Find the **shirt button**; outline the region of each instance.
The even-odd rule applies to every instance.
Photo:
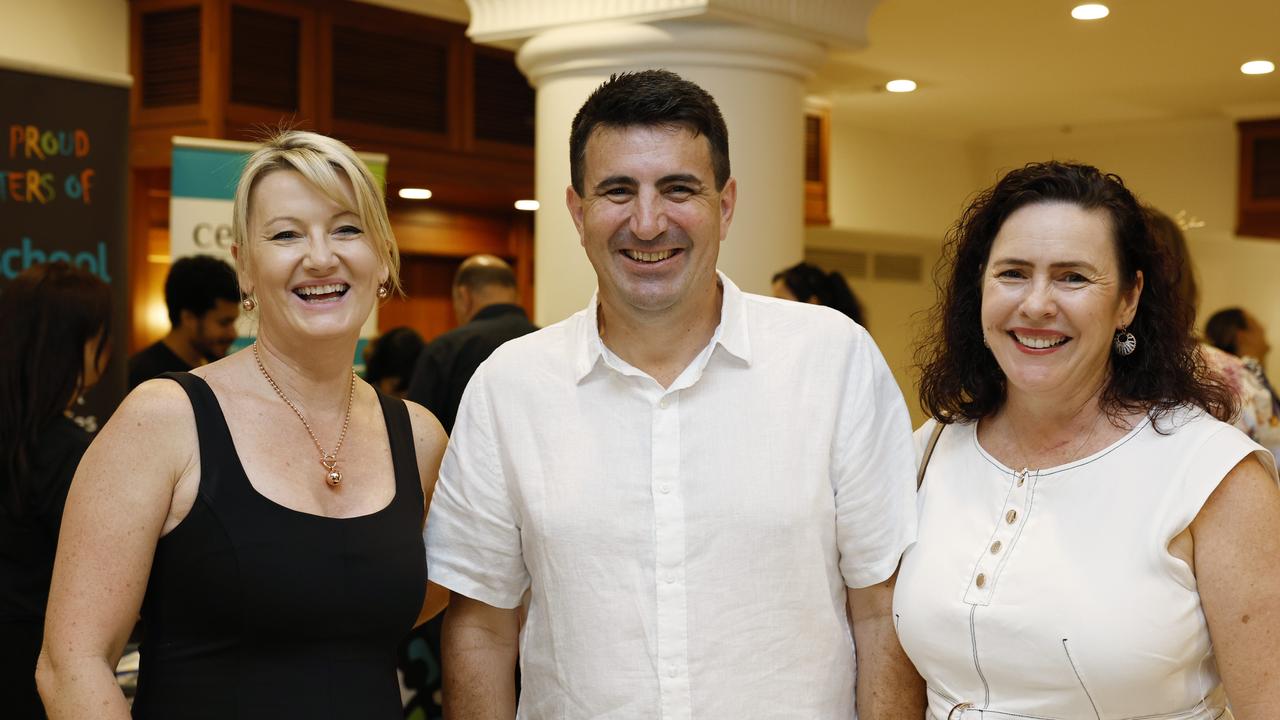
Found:
[[[982,588],[985,586],[986,582],[985,574],[980,573],[976,576],[975,583],[978,588]]]
[[[674,574],[668,573],[665,577],[665,581],[667,584],[671,584],[675,583],[676,579]]]
[[[659,487],[659,491],[663,494],[668,494],[671,490],[671,486],[668,484],[664,484]]]
[[[668,399],[664,397],[659,402],[659,407],[663,409],[667,408],[669,403],[668,404]]]
[[[668,674],[670,678],[676,678],[679,673],[677,668],[673,667],[669,669]]]
[[[998,554],[1002,547],[1002,542],[998,540],[991,543],[990,550],[991,554]]]
[[[1017,512],[1015,509],[1011,509],[1007,512],[1005,517],[1007,524],[1012,524],[1016,521],[1017,517]]]

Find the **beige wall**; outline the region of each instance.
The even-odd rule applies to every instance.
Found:
[[[955,221],[969,196],[977,189],[972,144],[957,139],[921,137],[867,129],[836,107],[832,112],[830,175],[831,228],[809,228],[805,245],[812,258],[833,250],[865,255],[869,263],[865,276],[845,273],[866,311],[870,330],[903,391],[915,426],[925,419],[918,406],[913,356],[916,337],[928,327],[924,320],[935,299],[932,274],[945,233]],[[874,259],[880,252],[920,256],[922,273],[918,281],[875,279]]]
[[[0,57],[82,72],[124,74],[128,73],[128,5],[126,0],[4,0],[0,5]]]

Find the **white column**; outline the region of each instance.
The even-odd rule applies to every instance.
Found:
[[[537,90],[536,131],[536,195],[541,205],[535,224],[535,303],[538,324],[552,323],[583,307],[595,287],[595,278],[564,205],[565,188],[570,184],[568,137],[572,118],[590,93],[613,73],[654,68],[668,69],[704,87],[718,102],[729,130],[731,171],[738,182],[738,202],[733,226],[721,249],[719,267],[746,291],[768,293],[771,274],[803,257],[803,121],[804,83],[826,54],[816,42],[769,31],[699,19],[662,21],[647,24],[616,22],[575,25],[541,32],[523,45],[516,60]]]

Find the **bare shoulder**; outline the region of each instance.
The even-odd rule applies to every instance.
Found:
[[[97,442],[114,443],[121,442],[126,444],[144,441],[149,449],[193,449],[196,438],[194,412],[187,394],[177,382],[165,379],[154,379],[144,382],[127,395],[98,436]]]
[[[198,465],[198,444],[193,410],[184,390],[174,381],[156,378],[141,384],[127,396],[92,443],[79,466],[73,488],[94,495],[98,503],[158,503],[167,508],[176,482]]]
[[[422,474],[424,490],[428,490],[433,487],[448,440],[446,433],[437,418],[427,409],[415,402],[404,400],[410,417],[419,469]]]

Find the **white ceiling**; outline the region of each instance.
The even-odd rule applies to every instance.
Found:
[[[1022,128],[1058,127],[1226,114],[1233,117],[1280,115],[1280,74],[1244,76],[1238,67],[1249,59],[1268,58],[1280,65],[1280,0],[1110,0],[1110,17],[1085,23],[1070,18],[1071,0],[884,0],[872,15],[867,49],[832,53],[831,60],[815,80],[812,88],[864,125],[940,135],[974,136]],[[880,89],[885,81],[904,76],[920,84],[915,94],[891,94]]]
[[[1015,130],[1224,115],[1235,118],[1280,116],[1280,72],[1265,76],[1244,76],[1238,68],[1246,60],[1264,58],[1280,64],[1280,0],[1110,0],[1110,17],[1086,23],[1070,18],[1073,0],[882,0],[871,16],[868,47],[858,51],[835,50],[810,85],[814,94],[829,99],[842,115],[861,125],[936,136],[977,137]],[[364,0],[373,3],[466,23],[469,16],[464,0]],[[882,91],[884,82],[899,77],[914,79],[921,87],[912,94],[893,94]]]

